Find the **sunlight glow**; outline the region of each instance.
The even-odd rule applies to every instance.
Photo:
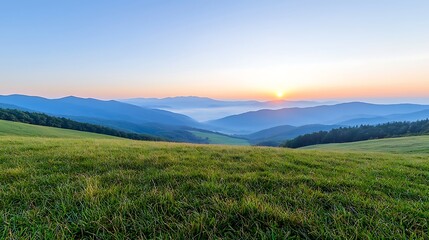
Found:
[[[276,95],[278,98],[282,98],[284,96],[284,92],[282,90],[278,90],[276,93]]]

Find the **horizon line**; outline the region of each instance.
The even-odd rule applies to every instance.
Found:
[[[238,99],[210,97],[206,96],[190,95],[165,96],[159,97],[135,97],[113,98],[90,96],[66,95],[55,97],[46,96],[42,95],[38,95],[19,93],[13,93],[11,94],[0,94],[0,96],[20,96],[35,97],[39,97],[52,100],[59,99],[70,98],[72,97],[84,99],[93,99],[107,101],[120,101],[138,99],[154,99],[159,100],[175,98],[198,98],[214,100],[219,101],[237,101],[244,102],[248,101],[265,102],[311,102],[323,104],[332,103],[338,104],[342,103],[359,102],[379,104],[386,104],[399,103],[422,104],[424,103],[429,104],[429,97],[361,97],[339,98],[324,98],[314,99],[310,98],[306,99],[290,99],[286,98],[276,99],[262,99],[242,98]]]

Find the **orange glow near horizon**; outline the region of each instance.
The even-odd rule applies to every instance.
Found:
[[[16,85],[2,88],[0,94],[4,95],[11,94],[20,94],[40,96],[50,98],[58,98],[71,95],[79,97],[106,99],[145,98],[159,98],[179,96],[195,96],[229,100],[258,100],[262,101],[281,100],[307,100],[377,98],[422,98],[429,97],[429,87],[428,78],[429,74],[427,70],[413,73],[403,72],[385,74],[380,73],[366,76],[365,81],[359,81],[361,76],[340,75],[336,80],[327,81],[303,81],[299,79],[294,81],[256,81],[249,80],[247,85],[238,80],[234,82],[217,81],[199,82],[193,85],[184,81],[180,84],[155,86],[150,84],[123,85],[116,82],[104,85],[90,85],[83,87],[79,85],[73,85],[49,87],[44,85],[28,86]],[[345,78],[350,80],[346,81],[337,80]],[[323,76],[326,80],[331,78]]]
[[[328,86],[303,88],[292,91],[285,92],[284,90],[263,90],[259,91],[252,89],[237,91],[233,89],[216,91],[211,91],[207,88],[201,91],[191,91],[190,89],[178,88],[174,90],[168,90],[164,89],[155,91],[136,89],[117,88],[113,89],[109,88],[98,88],[95,95],[91,89],[68,89],[60,93],[57,91],[53,92],[48,89],[40,89],[40,91],[31,90],[15,92],[13,91],[2,91],[0,95],[19,94],[39,96],[50,98],[59,98],[72,95],[78,97],[107,99],[146,98],[160,98],[180,96],[190,96],[207,97],[216,99],[237,100],[259,100],[263,101],[280,100],[305,100],[342,99],[353,98],[357,99],[362,98],[398,98],[429,97],[429,83],[427,86],[407,85],[389,88],[375,85],[371,86],[339,86],[332,88]]]
[[[276,93],[277,98],[281,99],[282,98],[284,97],[284,92],[282,90],[278,90]]]
[[[63,72],[50,75],[42,74],[32,76],[38,84],[28,84],[27,77],[17,74],[9,77],[10,83],[1,85],[0,94],[21,94],[55,98],[73,95],[73,96],[104,99],[147,98],[161,98],[179,96],[195,96],[229,100],[258,100],[262,101],[285,100],[304,100],[384,98],[429,98],[429,53],[418,56],[405,56],[396,58],[376,59],[364,59],[349,61],[332,61],[268,64],[251,67],[199,70],[163,72],[155,74],[143,74],[138,71],[111,75],[104,72],[92,75],[81,74],[64,76]]]

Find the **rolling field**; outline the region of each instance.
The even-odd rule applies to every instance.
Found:
[[[426,154],[402,154],[329,152],[308,150],[292,150],[276,148],[217,146],[135,141],[118,139],[80,138],[55,135],[47,137],[15,136],[15,132],[0,135],[0,233],[0,239],[61,239],[65,238],[126,239],[277,239],[369,239],[427,239],[429,230],[429,160]]]
[[[375,152],[387,152],[392,153],[415,154],[429,154],[429,136],[417,136],[413,137],[409,137],[391,138],[386,139],[372,140],[357,142],[350,143],[332,144],[325,144],[310,146],[301,149],[316,149],[320,150],[341,151],[352,151]]]
[[[245,146],[250,145],[248,141],[244,139],[236,138],[231,137],[220,134],[215,134],[206,132],[194,131],[189,131],[193,134],[198,137],[202,138],[206,138],[208,139],[210,144],[214,144],[231,145]]]
[[[38,137],[61,138],[84,138],[107,139],[115,139],[115,137],[93,133],[84,132],[72,130],[57,128],[47,127],[14,122],[0,120],[0,136],[17,136]]]

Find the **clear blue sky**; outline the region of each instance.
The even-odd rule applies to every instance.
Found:
[[[429,1],[407,0],[312,0],[277,1],[265,0],[221,0],[165,1],[161,0],[121,1],[70,0],[66,1],[23,0],[0,1],[0,94],[20,93],[53,97],[69,95],[106,98],[141,97],[158,97],[178,95],[201,95],[219,98],[246,98],[267,99],[275,96],[275,92],[283,92],[285,98],[296,99],[391,97],[429,97]]]

